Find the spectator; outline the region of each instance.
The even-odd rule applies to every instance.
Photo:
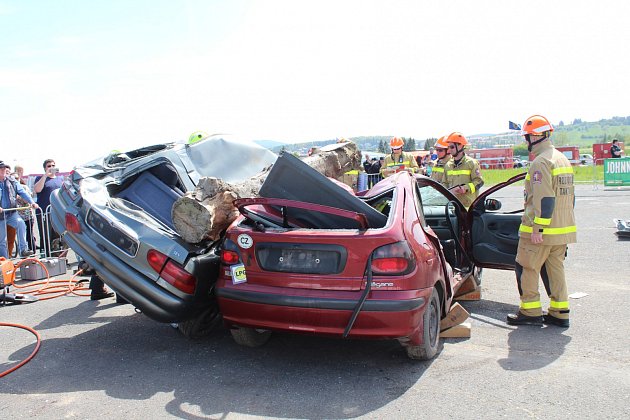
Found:
[[[20,165],[15,165],[15,176],[16,180],[20,182],[22,185],[26,185],[26,181],[24,178],[24,168]],[[30,195],[30,190],[29,193]]]
[[[381,178],[379,174],[381,166],[377,158],[371,158],[370,165],[366,168],[366,172],[368,175],[368,188],[372,188],[373,185],[379,182]]]
[[[10,225],[6,225],[7,243],[7,247],[8,255],[12,257],[16,238],[18,239],[18,249],[20,250],[25,248],[29,250],[34,250],[32,238],[30,218],[32,217],[32,208],[27,208],[29,209],[18,210],[18,213],[23,222],[18,221],[19,224],[24,223],[26,231],[26,242],[21,245],[20,244],[21,237],[18,237],[16,228]],[[30,190],[25,184],[25,182],[19,180],[17,173],[11,173],[11,167],[7,164],[5,164],[5,177],[15,182],[19,182],[29,197],[33,197]],[[31,204],[25,200],[18,194],[16,197],[16,207],[27,207]]]
[[[621,158],[622,151],[618,143],[620,141],[617,139],[613,139],[612,143],[611,152],[611,157],[614,158]]]
[[[26,227],[24,222],[15,210],[3,210],[6,209],[15,209],[17,205],[16,199],[18,195],[24,199],[31,207],[36,209],[39,207],[16,180],[7,176],[7,165],[2,161],[0,161],[0,257],[9,258],[7,246],[7,225],[11,226],[16,229],[17,234],[19,255],[26,258],[34,253],[27,248],[26,231]]]
[[[39,247],[44,250],[47,257],[51,257],[51,245],[55,239],[59,239],[59,235],[55,232],[51,225],[49,218],[47,217],[49,213],[50,197],[53,191],[60,188],[63,182],[62,178],[57,177],[58,169],[53,159],[46,159],[43,164],[45,174],[36,178],[34,185],[34,191],[37,195],[37,202],[41,210],[37,212],[37,221],[39,228]]]
[[[434,147],[430,147],[429,151],[430,159],[433,162],[437,161],[438,157],[438,156],[437,152],[436,152]]]
[[[370,169],[372,165],[373,162],[370,159],[369,155],[367,154],[365,154],[365,160],[363,163],[363,167],[365,172],[369,174],[370,173]]]
[[[26,227],[26,236],[27,240],[28,248],[35,251],[37,242],[35,238],[34,230],[34,224],[35,218],[32,209],[27,209],[21,210],[17,212],[25,223]],[[25,180],[23,176],[21,176],[17,173],[18,178],[17,179],[20,184],[27,194],[32,197],[32,193]],[[20,196],[19,195],[16,199],[18,207],[26,207],[29,203]],[[16,173],[18,167],[16,165]]]

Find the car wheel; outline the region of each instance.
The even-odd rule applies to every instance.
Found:
[[[263,345],[269,340],[271,335],[271,331],[265,330],[258,330],[253,328],[241,327],[237,327],[230,330],[231,334],[233,338],[237,344],[249,347],[258,347]]]
[[[437,290],[434,288],[429,302],[423,316],[423,344],[419,346],[407,346],[406,349],[408,357],[417,360],[428,360],[434,357],[438,351],[441,313],[441,307]]]
[[[216,304],[205,310],[195,318],[178,323],[178,329],[183,335],[189,339],[199,339],[208,336],[211,332],[215,330],[220,323],[221,319],[221,315]]]

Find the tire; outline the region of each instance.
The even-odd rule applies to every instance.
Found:
[[[430,360],[436,355],[439,347],[439,341],[441,313],[441,306],[437,289],[434,288],[430,299],[423,315],[423,329],[422,333],[423,339],[423,344],[419,346],[407,346],[406,349],[408,357],[415,360]]]
[[[221,322],[221,315],[217,306],[216,303],[205,310],[195,318],[178,323],[178,329],[183,335],[189,339],[199,339],[207,336],[219,326]]]
[[[263,345],[270,339],[271,335],[271,331],[265,330],[257,330],[252,328],[242,327],[237,327],[230,330],[232,336],[235,342],[240,345],[250,347],[259,347]]]

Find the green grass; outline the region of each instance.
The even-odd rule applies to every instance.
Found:
[[[603,183],[603,174],[604,168],[603,164],[598,166],[574,166],[574,183],[584,184]],[[488,169],[482,170],[482,176],[484,180],[484,186],[490,186],[495,185],[521,173],[526,172],[527,168],[519,168],[517,169]],[[516,185],[523,183],[521,182]]]

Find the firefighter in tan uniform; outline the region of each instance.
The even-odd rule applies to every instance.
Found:
[[[444,185],[451,190],[467,209],[478,195],[480,189],[484,183],[478,162],[465,154],[465,148],[468,144],[466,139],[460,132],[454,132],[446,137],[445,141],[448,145],[450,154],[453,158],[444,165],[445,179]]]
[[[380,171],[384,178],[394,174],[402,170],[406,170],[413,173],[419,172],[419,167],[415,159],[411,154],[403,152],[404,139],[398,137],[393,137],[390,141],[390,146],[392,151],[390,155],[386,156]]]
[[[576,242],[576,227],[574,215],[574,195],[573,170],[567,158],[552,145],[550,138],[553,127],[545,117],[535,115],[527,119],[523,127],[524,136],[528,144],[528,150],[536,156],[530,167],[525,180],[525,207],[519,231],[519,241],[516,259],[516,275],[521,301],[519,313],[507,315],[507,323],[513,325],[533,325],[552,324],[569,328],[569,309],[568,294],[564,270],[564,261],[567,249],[567,244]],[[543,314],[538,287],[540,275],[550,300],[548,314]]]
[[[438,139],[434,146],[438,156],[438,158],[433,167],[431,173],[430,177],[443,185],[445,182],[445,173],[444,168],[446,164],[451,158],[451,156],[448,152],[448,145],[445,141],[445,136]]]

